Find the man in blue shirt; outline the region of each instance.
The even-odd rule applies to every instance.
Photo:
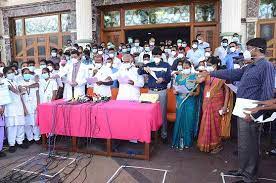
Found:
[[[139,68],[138,73],[139,75],[148,74],[149,78],[148,82],[149,92],[150,93],[159,95],[159,99],[161,107],[162,117],[163,122],[162,129],[161,138],[162,136],[163,143],[167,143],[167,86],[171,79],[171,72],[170,65],[167,63],[162,61],[162,51],[159,47],[155,47],[152,51],[152,55],[154,62],[149,63],[147,64],[143,67]],[[153,77],[151,73],[155,73],[157,80]]]
[[[204,49],[199,49],[198,44],[199,46],[199,44],[198,40],[193,40],[192,43],[192,49],[191,49],[188,51],[186,56],[190,62],[195,66],[193,67],[197,67],[199,63],[199,58],[204,57]]]
[[[254,62],[251,64],[241,69],[227,70],[221,70],[210,73],[210,76],[231,81],[240,81],[239,87],[237,93],[237,98],[242,98],[246,99],[262,101],[269,100],[273,98],[273,94],[275,74],[274,68],[272,64],[268,62],[265,58],[265,53],[267,48],[265,39],[260,38],[255,38],[248,41],[247,44],[247,50],[251,52],[252,58],[254,58]],[[242,176],[243,180],[239,181],[239,183],[246,182],[254,183],[257,182],[257,175],[259,163],[258,164],[259,156],[259,138],[258,123],[254,122],[254,119],[257,119],[263,113],[258,112],[254,114],[246,114],[245,118],[238,117],[238,142],[239,166],[239,170],[228,171],[228,174],[236,176]]]
[[[237,46],[238,46],[236,42],[231,42],[229,45],[229,52],[225,57],[223,61],[222,59],[222,65],[226,65],[226,67],[228,70],[233,69],[234,69],[234,59],[235,57],[239,57],[239,53],[241,53],[237,50]]]

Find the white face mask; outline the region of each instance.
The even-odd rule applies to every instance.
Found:
[[[110,53],[109,56],[110,58],[114,58],[114,53]]]
[[[182,47],[186,48],[187,46],[188,45],[184,43],[183,42]]]
[[[182,65],[178,65],[177,68],[178,71],[182,71],[183,70],[183,66]]]
[[[35,68],[34,66],[29,66],[28,69],[32,72],[34,72]]]
[[[191,74],[191,69],[185,69],[181,72],[183,72],[183,74],[187,75]]]
[[[239,42],[239,38],[237,37],[233,37],[232,41],[235,42],[239,43],[237,42]]]
[[[157,57],[155,57],[154,60],[155,63],[158,64],[160,63],[161,59]]]
[[[95,63],[95,67],[96,69],[100,69],[102,66],[102,64],[100,63]]]
[[[15,74],[14,73],[11,73],[7,74],[7,79],[12,80],[14,80],[15,76]]]
[[[133,43],[133,39],[128,39],[128,43],[131,43],[129,44]]]
[[[47,67],[51,73],[52,70],[53,72],[53,67],[51,66],[47,66]]]
[[[223,42],[220,44],[224,47],[227,47],[228,45],[228,43]]]
[[[123,68],[125,69],[129,69],[131,67],[131,63],[127,62],[129,63],[123,63]]]
[[[204,42],[202,40],[198,40],[199,45],[200,44]]]
[[[105,65],[109,68],[113,67],[112,66],[112,63],[108,63]]]
[[[164,49],[165,53],[170,53],[172,51],[169,49],[165,49],[165,51]]]
[[[44,65],[40,65],[40,69],[46,68],[48,66]]]
[[[146,64],[150,63],[150,61],[148,60],[143,60],[143,63]]]
[[[176,51],[171,51],[171,55],[174,56],[176,55]]]
[[[235,52],[236,50],[236,48],[235,47],[231,47],[230,50],[230,52]]]
[[[150,46],[154,46],[155,44],[155,42],[150,42],[149,44]]]
[[[195,49],[199,46],[197,44],[193,44],[192,47],[194,49]]]
[[[184,54],[183,53],[179,53],[178,56],[178,58],[183,58],[184,56]]]
[[[74,64],[78,63],[78,59],[74,58],[71,59],[73,63]]]
[[[200,71],[202,71],[206,70],[205,66],[199,66],[197,70]]]
[[[56,52],[52,52],[51,55],[52,57],[56,57],[57,55],[57,53]]]
[[[103,51],[98,51],[98,54],[102,55],[103,53]]]
[[[240,67],[240,65],[238,64],[234,64],[234,69],[239,69]]]
[[[139,43],[134,43],[134,44],[137,48],[139,45]]]
[[[206,70],[208,71],[206,72],[213,72],[214,70],[215,69],[211,66],[207,66]]]
[[[145,47],[145,51],[148,52],[150,51],[150,48],[149,47]]]
[[[244,60],[251,60],[252,56],[251,57],[251,52],[247,50],[245,50],[243,54],[244,58]]]
[[[177,46],[180,47],[183,45],[181,43],[177,43]]]
[[[92,49],[92,51],[94,54],[97,53],[98,50],[96,49]]]
[[[211,53],[209,52],[205,52],[205,57],[210,57],[211,55]]]

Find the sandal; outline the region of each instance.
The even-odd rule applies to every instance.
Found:
[[[214,149],[209,153],[213,154],[216,154],[223,150],[223,146],[220,146]]]

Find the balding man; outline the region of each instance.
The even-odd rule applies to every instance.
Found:
[[[144,80],[143,76],[138,75],[137,68],[134,66],[133,61],[133,57],[129,54],[125,54],[122,59],[123,63],[118,71],[110,76],[108,80],[118,80],[119,82],[119,90],[117,98],[117,100],[125,100],[138,101],[140,96],[140,88],[144,86]]]

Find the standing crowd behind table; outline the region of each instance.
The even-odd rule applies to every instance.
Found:
[[[258,47],[255,42],[248,42],[247,49],[243,50],[236,33],[231,40],[223,38],[219,47],[213,51],[208,43],[204,41],[202,35],[198,34],[189,46],[185,40],[168,40],[158,43],[152,37],[148,42],[140,43],[139,39],[128,38],[128,43],[121,43],[117,48],[112,42],[82,46],[68,41],[66,46],[63,50],[51,49],[51,57],[46,60],[40,60],[39,65],[32,61],[24,62],[19,64],[15,61],[8,66],[0,61],[0,77],[1,91],[0,96],[9,96],[11,100],[2,105],[0,112],[2,117],[0,119],[0,156],[6,155],[2,152],[3,140],[7,139],[10,153],[16,152],[17,147],[25,149],[34,142],[40,143],[40,133],[36,121],[36,109],[39,104],[62,98],[67,100],[85,95],[89,95],[99,99],[111,99],[113,88],[118,88],[117,100],[139,101],[141,87],[148,88],[149,93],[158,94],[162,112],[163,123],[161,133],[162,142],[167,143],[167,102],[167,90],[172,89],[176,99],[176,118],[172,138],[172,148],[182,149],[191,147],[196,139],[199,151],[217,153],[223,149],[222,140],[230,137],[231,119],[235,94],[226,84],[232,84],[239,88],[240,84],[244,84],[240,78],[223,77],[212,73],[232,71],[243,72],[256,63],[256,57],[251,55],[254,49],[265,51],[266,47]],[[274,73],[270,76],[266,76],[276,69],[275,58],[270,60],[274,65],[266,63],[259,79],[259,84],[266,93],[259,93],[264,96],[259,100],[266,100],[271,99],[270,92],[271,88],[275,90]],[[270,83],[267,78],[271,79]]]

